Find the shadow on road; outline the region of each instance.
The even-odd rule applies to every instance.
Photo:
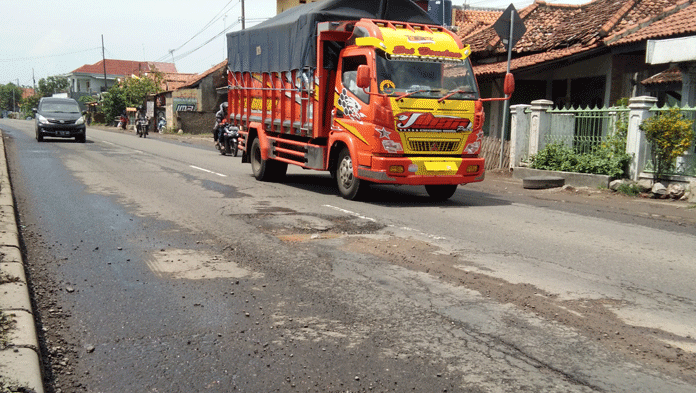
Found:
[[[390,207],[417,207],[434,205],[445,208],[478,207],[510,205],[511,202],[495,196],[495,195],[466,189],[466,185],[459,186],[456,193],[447,201],[439,202],[433,201],[428,195],[423,186],[402,186],[371,184],[369,191],[362,197],[361,202]],[[325,195],[338,195],[338,190],[335,182],[330,176],[323,174],[312,175],[294,174],[288,174],[282,183],[296,188]]]

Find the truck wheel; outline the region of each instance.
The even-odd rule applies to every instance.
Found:
[[[340,195],[344,198],[349,200],[353,200],[357,199],[364,194],[365,189],[368,188],[368,183],[359,179],[354,176],[353,163],[348,148],[344,148],[339,154],[336,172],[336,179]]]
[[[457,185],[425,185],[426,190],[431,199],[438,201],[444,201],[449,199],[455,192],[457,188]]]
[[[261,157],[261,150],[259,138],[255,138],[252,143],[250,156],[251,160],[252,170],[255,178],[260,181],[270,181],[277,180],[285,176],[287,169],[287,163],[271,160],[263,160]]]

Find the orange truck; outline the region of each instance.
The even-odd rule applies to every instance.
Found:
[[[254,178],[264,181],[281,180],[286,174],[288,164],[329,172],[336,180],[339,192],[346,199],[358,199],[372,183],[403,185],[424,185],[431,199],[444,200],[452,197],[458,185],[484,180],[484,159],[479,156],[482,144],[484,115],[482,101],[507,98],[481,99],[469,59],[470,49],[456,34],[434,23],[422,8],[409,0],[377,0],[373,1],[325,0],[293,8],[253,28],[228,34],[228,110],[231,123],[239,128],[243,163],[251,163]],[[505,80],[506,98],[512,93],[514,81],[509,73]]]

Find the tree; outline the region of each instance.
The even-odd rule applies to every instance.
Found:
[[[38,83],[38,90],[39,94],[43,97],[49,97],[57,93],[63,93],[67,92],[70,85],[68,78],[63,76],[49,76],[49,77],[40,79]]]
[[[655,177],[660,180],[667,173],[673,169],[676,158],[684,154],[694,141],[694,136],[693,121],[685,119],[678,106],[665,111],[660,111],[654,116],[643,121],[639,127],[645,134],[647,139],[651,144],[651,153],[655,170]]]
[[[10,111],[16,111],[19,107],[22,101],[22,97],[23,91],[20,87],[12,83],[9,83],[5,85],[0,85],[0,109]]]
[[[160,87],[163,79],[162,73],[155,72],[138,77],[137,76],[126,78],[110,88],[109,91],[102,95],[101,109],[105,115],[107,123],[117,117],[128,107],[136,107],[144,104],[148,94],[155,94],[161,91]]]
[[[36,94],[33,95],[28,97],[24,99],[21,106],[21,110],[23,114],[28,115],[32,113],[33,109],[38,107],[38,103],[41,97],[40,95]]]

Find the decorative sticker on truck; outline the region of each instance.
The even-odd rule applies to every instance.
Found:
[[[397,121],[396,125],[399,130],[417,132],[421,131],[426,132],[464,132],[471,131],[473,124],[469,119],[465,118],[450,116],[435,116],[431,113],[413,112],[403,112],[396,115]]]
[[[362,107],[358,101],[352,97],[347,94],[347,89],[343,88],[338,98],[337,104],[340,109],[350,118],[355,121],[361,122],[366,115],[361,113]]]
[[[392,132],[388,131],[386,128],[382,127],[380,128],[375,128],[375,132],[379,135],[378,136],[381,140],[382,145],[383,149],[389,153],[394,154],[398,153],[403,152],[403,147],[401,143],[392,140],[391,137]]]

